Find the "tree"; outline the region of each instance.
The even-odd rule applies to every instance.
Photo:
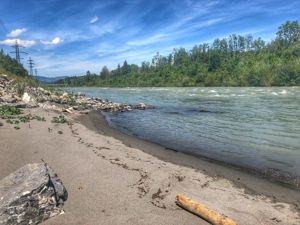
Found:
[[[174,58],[174,63],[175,65],[179,65],[187,63],[189,58],[188,54],[184,48],[180,48],[179,50],[175,51]]]
[[[258,39],[254,41],[252,45],[255,51],[259,51],[265,47],[265,41],[264,41],[260,38],[258,38]]]
[[[149,72],[150,67],[150,63],[145,61],[143,61],[141,67],[141,72]]]
[[[127,62],[126,60],[125,60],[122,67],[122,74],[125,75],[129,74],[130,72],[130,67]]]
[[[287,22],[281,25],[277,33],[277,39],[281,41],[285,44],[290,45],[300,41],[300,27],[298,21],[287,21]]]
[[[100,73],[100,77],[103,79],[107,79],[109,77],[110,73],[110,72],[106,66],[104,66],[101,71]]]
[[[89,70],[86,72],[86,77],[85,75],[87,82],[89,82],[91,81],[91,74]]]
[[[244,52],[246,49],[246,41],[244,36],[240,36],[239,34],[238,39],[238,49],[240,52]]]

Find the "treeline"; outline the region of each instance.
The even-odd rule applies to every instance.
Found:
[[[163,56],[158,53],[154,56],[151,62],[142,62],[141,66],[130,64],[125,60],[122,66],[118,65],[117,69],[110,71],[105,65],[99,75],[88,72],[84,76],[72,77],[58,81],[59,84],[64,84],[70,86],[103,86],[114,87],[137,86],[289,86],[300,85],[300,27],[298,21],[288,21],[279,27],[275,39],[268,43],[260,38],[255,39],[252,35],[243,36],[234,34],[222,39],[217,39],[211,44],[206,43],[194,46],[189,52],[185,48],[176,49],[169,55]]]
[[[23,66],[23,65],[18,63],[17,60],[16,60],[12,58],[7,54],[4,53],[3,49],[1,49],[0,52],[0,73],[8,73],[19,76],[23,77],[28,76],[28,72],[27,71]]]

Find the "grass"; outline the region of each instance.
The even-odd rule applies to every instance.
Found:
[[[61,123],[62,124],[67,122],[67,121],[63,115],[58,116],[60,117],[53,117],[52,121],[50,122],[55,123]]]
[[[70,96],[69,97],[67,101],[67,102],[70,106],[74,106],[77,105],[76,99],[74,97]]]
[[[6,118],[16,115],[19,115],[23,112],[21,110],[13,106],[6,105],[2,105],[1,107],[0,105],[0,117],[5,119]]]
[[[7,119],[6,122],[10,124],[19,124],[20,121],[16,119]]]
[[[6,119],[6,123],[16,125],[14,128],[18,130],[21,128],[17,125],[21,123],[27,123],[31,121],[32,120],[45,121],[47,120],[43,117],[42,117],[35,115],[28,114],[26,115],[21,115],[22,113],[23,112],[19,109],[13,106],[6,105],[2,105],[1,107],[0,105],[0,118],[5,119]],[[0,123],[0,126],[3,126],[3,123]]]
[[[16,91],[19,97],[20,97],[24,94],[25,90],[25,89],[27,85],[25,82],[17,82],[15,86]]]
[[[29,120],[34,120],[34,119],[38,121],[45,121],[47,120],[43,117],[41,117],[36,115],[26,114],[28,115],[20,116],[18,117],[21,122],[25,123],[31,121]]]

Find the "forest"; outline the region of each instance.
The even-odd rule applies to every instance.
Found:
[[[287,21],[279,27],[274,39],[268,43],[260,38],[255,38],[250,34],[245,36],[233,34],[226,38],[216,39],[210,44],[206,43],[195,45],[190,51],[183,48],[175,49],[168,56],[163,56],[158,53],[154,56],[151,62],[143,61],[140,66],[134,64],[130,64],[125,60],[123,64],[110,71],[105,65],[99,74],[92,73],[88,70],[85,75],[70,77],[59,81],[56,83],[68,86],[91,86],[118,87],[137,86],[141,87],[154,86],[154,87],[161,86],[293,86],[300,85],[300,26],[298,21]]]

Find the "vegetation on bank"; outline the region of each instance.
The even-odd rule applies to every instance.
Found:
[[[28,72],[27,71],[23,66],[23,65],[18,63],[17,60],[16,60],[12,58],[7,54],[4,53],[3,49],[1,49],[0,52],[0,73],[4,73],[10,75],[16,75],[20,77],[24,77],[24,78],[28,76]]]
[[[22,96],[26,87],[28,86],[31,87],[37,87],[40,83],[34,79],[30,76],[28,75],[28,71],[25,69],[23,65],[19,63],[14,59],[9,56],[9,55],[4,53],[3,49],[1,49],[0,52],[0,75],[4,74],[8,76],[10,78],[14,80],[14,86],[17,92],[18,96]],[[1,97],[1,92],[0,95]]]
[[[114,87],[137,86],[289,86],[300,85],[300,27],[298,21],[288,21],[279,27],[275,39],[268,43],[260,38],[255,39],[252,35],[243,36],[234,34],[226,38],[217,39],[211,44],[206,43],[194,46],[189,52],[183,48],[175,49],[172,53],[167,56],[163,56],[158,53],[154,56],[151,62],[142,62],[141,66],[130,64],[125,60],[122,66],[118,65],[117,69],[110,71],[105,65],[99,75],[88,72],[83,76],[70,77],[59,81],[56,83],[68,86],[103,86]]]
[[[0,119],[2,119],[6,121],[6,123],[16,125],[13,127],[17,130],[21,129],[20,128],[19,124],[22,123],[27,123],[31,121],[31,120],[46,121],[44,117],[41,117],[36,115],[32,115],[30,114],[24,115],[22,110],[18,108],[15,107],[17,106],[5,105],[0,105]],[[4,126],[4,125],[0,120],[0,126]]]

